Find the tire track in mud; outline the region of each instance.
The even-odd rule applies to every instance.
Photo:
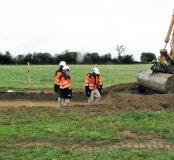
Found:
[[[174,151],[174,145],[170,144],[163,143],[157,142],[150,142],[150,141],[145,143],[133,142],[121,142],[112,144],[96,146],[94,145],[83,144],[83,145],[79,143],[77,144],[71,144],[70,146],[63,146],[69,148],[69,147],[73,150],[77,150],[92,151],[102,151],[106,150],[106,151],[110,150],[119,149],[150,149],[159,150]],[[15,146],[20,147],[29,147],[33,146],[40,147],[47,146],[51,147],[62,146],[59,144],[57,144],[53,142],[49,142],[44,141],[46,142],[35,142],[19,143],[15,144]]]

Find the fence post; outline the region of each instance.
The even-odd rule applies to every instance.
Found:
[[[31,82],[31,77],[30,68],[30,64],[31,63],[27,62],[27,66],[28,78],[28,83],[30,86]]]
[[[44,75],[44,79],[45,85],[44,87],[46,90],[48,85],[47,84],[47,77],[45,73]]]

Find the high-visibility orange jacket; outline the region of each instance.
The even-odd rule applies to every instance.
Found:
[[[66,79],[65,76],[62,76],[62,77],[59,82],[60,88],[60,89],[64,89],[67,88],[71,89],[72,81],[71,82],[70,78],[67,77]]]
[[[55,79],[55,84],[60,85],[61,75],[62,77],[62,72],[60,71],[58,72],[57,73]]]
[[[89,86],[89,89],[94,90],[100,87],[101,84],[102,86],[102,80],[100,76],[95,76],[95,78],[92,74],[88,74],[85,79],[85,86]]]

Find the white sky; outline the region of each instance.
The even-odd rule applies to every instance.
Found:
[[[95,51],[102,54],[110,52],[111,53],[116,54],[114,47],[119,44],[124,44],[127,48],[126,54],[133,54],[136,59],[139,59],[140,53],[144,51],[150,51],[158,54],[159,49],[164,46],[164,38],[169,25],[174,7],[174,0],[0,0],[0,51],[4,52],[8,50],[16,55],[19,54],[25,54],[29,52],[40,51],[44,52],[59,53],[65,50],[87,52],[87,51],[91,52]]]

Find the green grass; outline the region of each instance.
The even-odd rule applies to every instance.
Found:
[[[115,145],[119,143],[130,142],[135,142],[146,143],[147,139],[145,137],[150,136],[164,140],[166,144],[174,145],[174,112],[140,112],[136,111],[132,112],[113,112],[106,110],[99,112],[71,112],[67,111],[63,112],[58,112],[56,109],[43,107],[27,108],[0,108],[0,160],[60,160],[64,159],[77,160],[156,160],[174,160],[174,152],[156,149],[145,149],[107,148],[107,146]],[[31,67],[31,75],[32,85],[27,85],[27,70],[26,66],[4,66],[0,66],[0,76],[1,74],[0,85],[1,89],[13,88],[18,89],[52,89],[54,81],[54,73],[56,69],[56,66],[43,65],[35,66],[37,65]],[[134,82],[136,81],[136,74],[141,70],[149,69],[151,65],[103,65],[99,66],[104,82],[105,87],[115,84]],[[85,74],[91,70],[92,66],[90,65],[71,65],[71,70],[73,85],[75,90],[83,90],[84,80]],[[126,130],[136,136],[125,137],[122,133]],[[89,150],[84,148],[86,145]],[[92,148],[98,148],[96,150]]]
[[[0,140],[11,139],[27,139],[25,138],[33,139],[31,138],[37,139],[51,137],[55,140],[59,137],[59,138],[63,139],[66,137],[74,141],[79,141],[90,142],[94,140],[96,142],[102,142],[105,140],[120,142],[121,138],[118,132],[124,130],[130,130],[135,133],[144,133],[158,135],[164,137],[170,141],[173,140],[174,143],[174,126],[170,124],[174,123],[174,112],[131,112],[109,113],[102,113],[98,114],[88,113],[56,113],[54,110],[49,112],[43,109],[33,110],[28,109],[24,110],[18,110],[16,111],[11,111],[5,112],[1,111],[0,116],[1,127],[0,130]]]
[[[0,89],[4,88],[5,89],[9,88],[22,89],[51,89],[53,88],[54,78],[54,74],[57,67],[56,65],[32,65],[31,68],[31,81],[32,81],[31,85],[27,83],[27,66],[21,65],[1,65],[0,68],[0,76],[1,74],[0,83]],[[150,65],[99,65],[100,71],[103,78],[105,88],[106,87],[115,84],[134,82],[136,81],[136,77],[137,73],[141,70],[145,70],[150,68]],[[73,83],[73,88],[76,90],[82,90],[84,87],[84,80],[86,73],[90,72],[93,66],[91,65],[71,65],[70,68],[71,68],[71,72]]]
[[[82,150],[85,145],[93,147],[100,147],[125,141],[137,141],[137,137],[132,137],[127,139],[119,133],[128,130],[137,135],[152,135],[162,137],[167,141],[165,143],[174,144],[174,126],[172,125],[174,122],[174,112],[112,112],[92,113],[58,112],[54,109],[48,108],[20,108],[16,109],[0,109],[0,159],[8,159],[12,160],[27,159],[80,159],[129,159],[135,160],[142,159],[174,159],[174,153],[170,151],[135,149],[119,149],[89,150]],[[45,142],[49,142],[40,146],[32,145],[32,144],[34,142],[42,143]],[[75,145],[79,146],[75,149],[71,149]]]
[[[74,160],[173,160],[174,158],[174,153],[170,151],[160,151],[140,149],[119,149],[108,151],[79,151],[73,152],[71,149],[58,147],[54,147],[44,146],[46,147],[42,147],[38,148],[36,147],[24,148],[16,148],[11,150],[7,153],[3,153],[1,157],[0,156],[0,160],[51,160],[61,160],[65,159]]]

